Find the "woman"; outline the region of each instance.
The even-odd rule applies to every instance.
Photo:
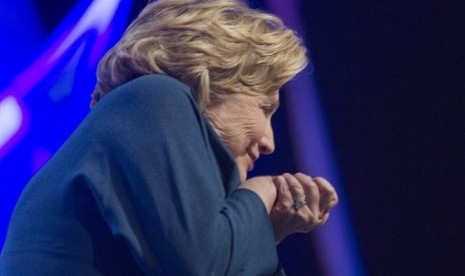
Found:
[[[322,178],[312,178],[303,174],[246,178],[260,154],[271,154],[274,149],[273,133],[270,121],[279,104],[279,88],[306,66],[305,50],[299,39],[274,16],[254,10],[235,0],[162,0],[148,4],[116,45],[99,63],[97,87],[92,95],[92,111],[58,152],[27,186],[14,212],[1,261],[1,275],[270,275],[282,273],[274,245],[293,232],[307,232],[326,221],[330,210],[337,202],[337,196],[330,184]]]

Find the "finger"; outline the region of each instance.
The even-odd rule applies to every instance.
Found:
[[[294,205],[296,201],[296,199],[304,197],[306,201],[307,199],[306,194],[304,189],[298,179],[296,178],[292,175],[287,173],[283,175],[284,179],[285,179],[288,186],[291,194],[292,196],[292,201]]]
[[[282,176],[278,176],[274,178],[275,186],[276,184],[278,194],[277,195],[277,204],[283,205],[287,208],[292,208],[293,202],[293,197],[290,191],[287,183],[284,177]]]
[[[320,222],[319,226],[320,226],[326,223],[329,218],[330,214],[329,212],[324,212],[326,213],[323,213],[320,219]]]
[[[334,188],[325,178],[320,177],[316,177],[312,179],[317,185],[320,191],[321,197],[320,208],[325,212],[327,212],[332,208],[338,203],[338,196]]]
[[[302,173],[298,173],[294,175],[300,182],[304,190],[307,197],[307,204],[308,206],[315,215],[319,216],[321,212],[320,207],[320,192],[317,185],[316,184],[312,179],[311,177]]]
[[[288,173],[287,173],[283,175],[283,176],[287,183],[290,191],[293,196],[303,195],[305,192],[305,191],[302,186],[302,185],[298,179],[293,175]]]

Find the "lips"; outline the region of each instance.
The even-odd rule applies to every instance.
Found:
[[[248,172],[252,171],[254,167],[254,163],[253,162],[249,162],[248,165],[247,170]]]
[[[251,153],[248,154],[249,157],[247,171],[252,171],[254,167],[254,163],[255,163],[257,159],[258,161],[258,156],[255,155]]]

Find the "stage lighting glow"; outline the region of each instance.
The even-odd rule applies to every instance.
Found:
[[[26,183],[54,153],[69,136],[88,111],[91,92],[95,84],[95,72],[98,62],[107,50],[119,39],[125,28],[132,5],[132,0],[79,0],[46,40],[40,45],[30,45],[30,47],[39,49],[31,63],[11,79],[3,81],[4,87],[0,87],[0,201],[2,205],[0,216],[0,248],[2,247],[8,222],[15,203]],[[28,10],[37,8],[32,2],[26,2]],[[24,24],[33,24],[31,31],[38,23],[24,21]],[[16,43],[14,38],[7,43]],[[10,33],[16,32],[8,29]]]
[[[8,96],[0,101],[0,149],[2,149],[7,142],[14,137],[21,127],[22,119],[21,109],[15,98],[11,96]]]

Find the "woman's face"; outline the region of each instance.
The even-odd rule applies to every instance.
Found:
[[[208,109],[205,114],[234,157],[239,170],[241,182],[245,181],[247,177],[247,172],[252,170],[255,162],[260,156],[260,154],[271,154],[275,149],[273,133],[271,122],[271,118],[279,105],[279,94],[276,93],[272,96],[260,95],[262,96],[252,96],[238,93],[232,95],[224,102]]]

